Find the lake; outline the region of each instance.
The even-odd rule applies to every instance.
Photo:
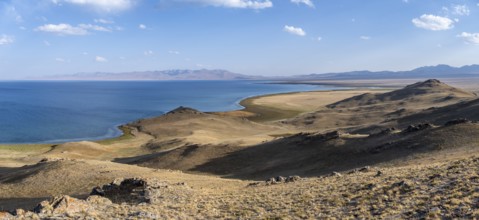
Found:
[[[116,126],[147,117],[158,116],[179,106],[187,106],[203,111],[224,111],[240,109],[239,101],[250,96],[298,91],[322,90],[339,89],[335,87],[308,85],[269,84],[260,81],[5,81],[0,83],[0,143],[54,143],[70,141],[95,140],[115,137],[121,135],[121,131]]]

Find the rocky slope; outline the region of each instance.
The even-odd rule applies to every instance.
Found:
[[[297,179],[291,182],[282,182],[270,181],[245,184],[234,192],[223,191],[221,187],[215,191],[204,192],[185,183],[169,184],[157,179],[129,179],[119,180],[94,190],[94,195],[82,200],[66,196],[61,196],[42,202],[31,211],[17,210],[12,213],[0,213],[0,218],[9,219],[17,218],[88,219],[153,219],[176,218],[186,219],[239,218],[269,219],[276,218],[348,218],[385,219],[398,218],[402,219],[419,218],[479,218],[478,194],[479,182],[479,157],[470,158],[441,163],[431,163],[427,165],[389,168],[365,167],[315,178]]]

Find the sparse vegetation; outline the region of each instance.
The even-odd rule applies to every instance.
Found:
[[[264,97],[268,100],[248,99],[246,111],[251,111],[258,117],[255,123],[247,119],[252,113],[205,113],[187,108],[180,108],[160,117],[142,120],[125,128],[123,137],[96,142],[80,142],[55,145],[0,145],[0,152],[6,152],[0,159],[0,182],[0,208],[10,210],[21,207],[31,209],[42,200],[54,195],[87,196],[95,186],[101,186],[119,178],[157,179],[159,184],[145,185],[139,180],[140,191],[121,194],[121,204],[118,195],[102,192],[112,188],[97,188],[96,195],[108,194],[107,198],[92,196],[85,200],[64,196],[57,197],[51,201],[45,201],[33,211],[17,210],[14,214],[19,218],[166,219],[170,218],[287,219],[349,218],[354,219],[479,218],[479,132],[477,100],[473,94],[456,89],[434,80],[430,80],[392,92],[356,96],[342,101],[338,97],[323,99],[319,93],[299,93]],[[281,97],[289,95],[299,99],[287,98],[291,103],[281,108]],[[302,109],[298,105],[312,100],[323,103],[319,105],[310,104]],[[13,217],[10,213],[0,213],[0,218]],[[146,196],[138,203],[138,195]]]

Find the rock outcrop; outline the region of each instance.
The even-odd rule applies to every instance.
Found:
[[[131,204],[150,203],[157,203],[161,202],[161,199],[170,196],[174,196],[180,199],[187,199],[187,192],[191,189],[184,183],[179,183],[172,185],[165,182],[153,179],[126,178],[128,179],[118,179],[109,184],[100,187],[96,187],[92,190],[91,195],[98,195],[107,198],[113,202],[118,204],[125,203]],[[181,190],[184,193],[176,193]]]

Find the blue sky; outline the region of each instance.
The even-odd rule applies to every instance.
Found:
[[[254,75],[286,75],[337,72],[356,70],[408,70],[421,66],[443,64],[459,66],[479,63],[479,0],[164,0],[0,0],[0,79],[17,79],[32,76],[67,74],[82,72],[118,72],[175,69],[225,69],[235,72]]]

